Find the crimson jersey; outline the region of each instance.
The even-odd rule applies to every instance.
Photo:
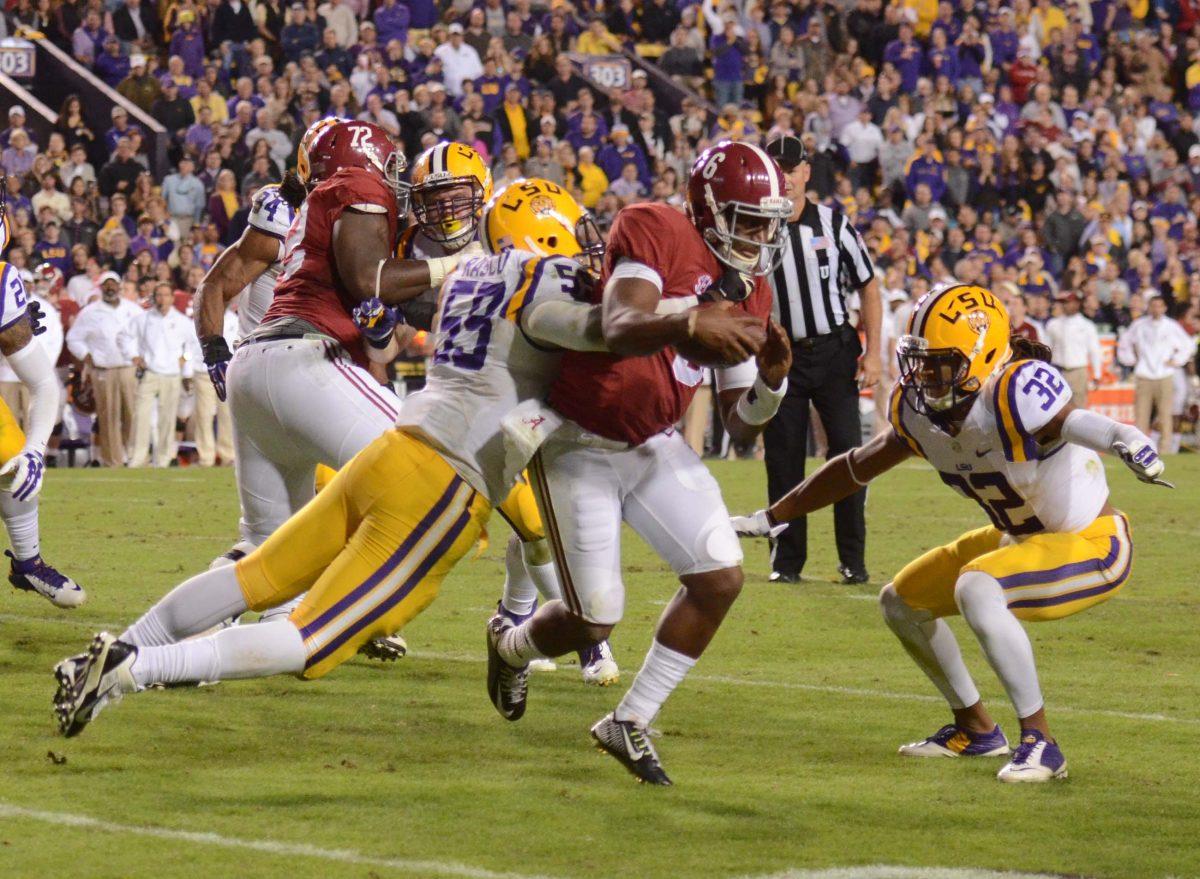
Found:
[[[390,242],[396,239],[398,223],[395,195],[385,181],[376,174],[360,168],[343,168],[318,186],[309,194],[288,231],[284,246],[284,263],[272,302],[263,318],[263,323],[283,317],[300,318],[338,341],[359,365],[366,365],[361,335],[351,316],[357,301],[348,295],[337,278],[332,245],[333,226],[346,208],[359,205],[370,205],[387,218]]]
[[[636,445],[674,425],[682,417],[703,379],[704,371],[678,355],[672,347],[647,356],[622,358],[605,353],[564,352],[558,376],[548,396],[552,407],[591,433]],[[603,274],[595,294],[597,302],[613,270],[621,260],[643,263],[661,276],[663,299],[699,295],[719,279],[724,270],[689,219],[672,207],[654,202],[626,206],[616,217],[608,239]],[[752,295],[737,306],[765,321],[771,313],[771,292],[765,278],[758,278]]]

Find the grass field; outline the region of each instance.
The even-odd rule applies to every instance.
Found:
[[[1069,781],[1041,786],[1005,786],[993,780],[999,761],[903,761],[895,746],[937,729],[947,713],[883,625],[873,599],[881,583],[910,557],[981,522],[981,515],[915,464],[889,475],[871,489],[868,563],[876,582],[862,588],[835,586],[830,517],[814,517],[807,580],[799,586],[769,586],[764,548],[747,545],[747,588],[716,642],[660,718],[660,753],[677,786],[666,790],[637,786],[616,763],[589,748],[587,727],[613,705],[622,691],[583,688],[573,666],[534,677],[529,712],[519,724],[507,724],[494,713],[484,690],[483,627],[501,584],[505,525],[495,519],[490,550],[453,573],[440,598],[407,632],[412,655],[395,666],[354,661],[317,684],[283,678],[141,694],[108,711],[77,740],[58,739],[51,720],[52,665],[102,627],[118,631],[175,583],[202,568],[231,541],[237,511],[230,471],[51,472],[42,505],[45,554],[87,586],[91,599],[78,612],[57,611],[35,596],[4,590],[0,604],[0,877],[498,877],[732,877],[736,876],[965,877],[998,870],[1108,877],[1200,876],[1200,691],[1197,572],[1200,568],[1200,458],[1170,460],[1175,493],[1139,485],[1119,465],[1109,468],[1116,503],[1132,515],[1136,544],[1135,575],[1117,598],[1077,617],[1032,629],[1053,724],[1072,768]],[[627,681],[636,670],[673,582],[668,570],[631,534],[626,546],[627,614],[613,641]],[[757,507],[765,488],[761,464],[714,464],[735,511]],[[1001,691],[967,632],[963,650],[1010,738],[1017,731]]]

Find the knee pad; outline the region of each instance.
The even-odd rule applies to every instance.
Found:
[[[960,612],[967,617],[971,608],[985,606],[990,603],[1007,610],[1007,602],[1003,589],[995,578],[980,571],[973,570],[962,573],[955,583],[954,598]]]

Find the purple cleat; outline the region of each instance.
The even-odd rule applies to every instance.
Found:
[[[998,725],[988,733],[979,733],[964,729],[953,723],[943,727],[931,736],[923,740],[903,745],[899,748],[899,755],[914,757],[983,757],[1007,755],[1009,751],[1009,743]]]
[[[1005,782],[1044,782],[1068,776],[1066,760],[1057,743],[1046,739],[1039,730],[1022,730],[1020,743],[1014,752],[1012,758],[998,773],[998,780]]]
[[[18,560],[10,550],[4,553],[11,559],[9,581],[16,589],[34,592],[42,596],[59,608],[74,608],[79,606],[86,600],[86,593],[77,583],[45,562],[40,555],[24,560]]]

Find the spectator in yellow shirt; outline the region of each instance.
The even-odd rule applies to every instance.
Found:
[[[1065,34],[1067,27],[1067,20],[1063,11],[1049,0],[1038,0],[1031,16],[1033,27],[1033,32],[1041,47],[1045,47],[1050,40],[1051,33],[1056,28]]]
[[[579,36],[576,48],[577,53],[592,55],[605,55],[619,52],[621,42],[606,27],[602,17],[596,16],[591,19],[586,31]]]
[[[582,193],[582,203],[588,210],[593,210],[610,185],[607,175],[594,161],[594,151],[589,147],[584,146],[579,149],[576,170],[579,177],[579,187]]]
[[[228,108],[226,100],[220,96],[213,93],[211,85],[206,79],[202,78],[196,82],[197,93],[189,100],[198,119],[201,107],[210,107],[212,124],[217,125],[228,121]]]

